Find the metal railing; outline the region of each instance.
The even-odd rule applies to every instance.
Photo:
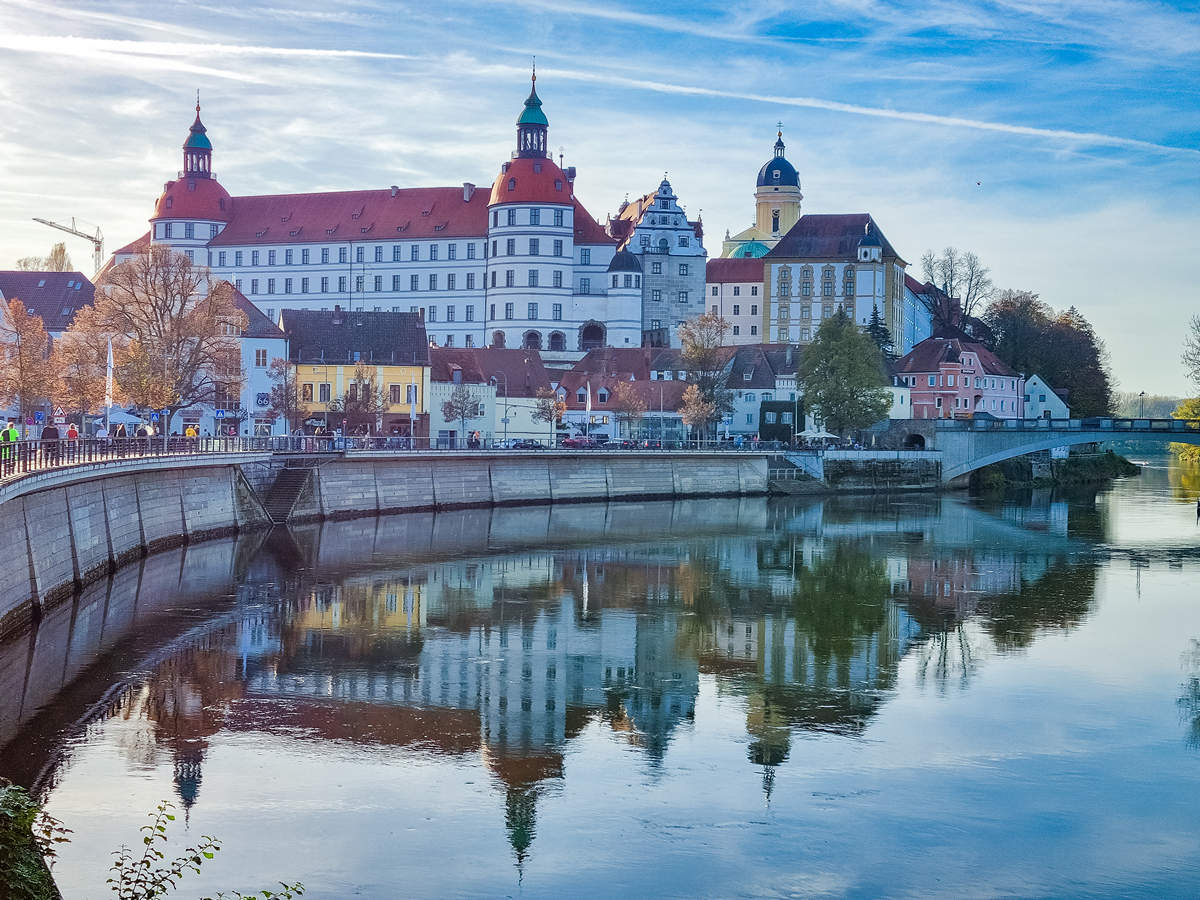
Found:
[[[527,439],[470,441],[453,445],[445,440],[396,436],[351,436],[299,435],[266,437],[212,436],[195,437],[155,436],[144,438],[91,438],[0,442],[0,481],[48,470],[106,462],[208,454],[261,453],[305,457],[340,456],[349,453],[427,454],[431,453],[451,455],[492,454],[532,455],[549,452],[669,452],[722,454],[782,452],[773,442],[745,442],[740,448],[730,441],[668,441],[652,440],[596,442],[570,438],[553,447],[546,441],[540,442]]]
[[[1079,419],[941,419],[933,420],[937,431],[1043,431],[1058,432],[1101,431],[1119,433],[1144,434],[1173,433],[1200,433],[1200,420],[1192,420],[1168,418],[1132,418],[1090,417]]]

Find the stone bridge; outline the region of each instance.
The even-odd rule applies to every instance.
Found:
[[[1158,419],[1085,418],[1079,419],[1004,420],[991,419],[955,420],[935,420],[931,439],[914,430],[913,438],[920,437],[926,449],[937,450],[941,455],[941,481],[946,484],[963,479],[976,469],[1012,458],[1058,447],[1117,440],[1146,439],[1179,443],[1200,444],[1200,420]]]

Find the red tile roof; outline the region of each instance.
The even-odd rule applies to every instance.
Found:
[[[590,384],[593,414],[615,409],[615,403],[611,398],[620,384],[626,384],[645,401],[649,411],[657,411],[661,408],[665,411],[677,411],[689,383],[677,380],[639,380],[635,381],[615,376],[593,375],[578,379],[578,383],[569,384],[566,376],[559,387],[567,393],[564,399],[568,410],[586,410],[586,401],[581,402],[577,399],[579,390],[586,390]],[[610,399],[607,403],[599,403],[598,394],[602,387],[610,393]]]
[[[937,373],[944,362],[954,363],[959,361],[963,352],[969,352],[977,355],[981,368],[989,375],[1012,376],[1018,374],[991,351],[981,344],[965,341],[955,338],[931,337],[919,343],[906,355],[895,362],[894,369],[896,373],[913,374],[928,374]]]
[[[489,205],[532,202],[563,205],[569,205],[573,199],[573,184],[562,170],[549,158],[518,157],[505,164],[494,181],[490,195]]]
[[[617,243],[593,217],[587,211],[578,200],[574,200],[574,240],[576,244],[595,245],[612,245]]]
[[[817,215],[813,214],[803,215],[769,252],[767,258],[773,260],[793,258],[808,259],[856,259],[858,244],[870,229],[879,240],[884,257],[899,257],[870,215],[864,213],[858,214]]]
[[[706,282],[711,283],[745,283],[749,282],[760,283],[764,280],[764,262],[762,258],[716,258],[708,261],[706,268]]]
[[[550,379],[537,350],[486,348],[448,348],[436,347],[430,349],[431,380],[435,382],[451,382],[456,368],[462,372],[461,381],[471,384],[484,384],[494,379],[499,397],[503,397],[506,387],[510,397],[535,398],[539,389],[550,389]]]
[[[150,231],[128,244],[113,252],[113,255],[137,254],[143,251],[150,246],[151,240]]]
[[[61,332],[69,326],[79,308],[94,303],[94,284],[79,272],[45,272],[16,270],[18,271],[0,271],[0,298],[7,302],[19,298],[28,311],[42,319],[44,328],[49,332]]]
[[[233,199],[233,215],[228,225],[210,244],[214,246],[398,239],[430,238],[483,237],[487,232],[487,194],[476,189],[469,200],[465,200],[462,186],[389,190],[369,190],[237,197]]]
[[[233,204],[229,193],[214,179],[193,177],[167,182],[157,202],[151,221],[158,219],[194,219],[223,222],[228,222],[233,214]]]
[[[243,337],[269,339],[286,339],[284,332],[239,291],[233,287],[233,301],[235,306],[247,316],[247,325],[243,332]]]

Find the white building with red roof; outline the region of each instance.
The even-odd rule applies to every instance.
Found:
[[[155,206],[149,234],[116,252],[115,262],[129,258],[148,242],[167,244],[232,282],[272,321],[284,308],[421,312],[431,342],[447,347],[522,347],[569,354],[604,346],[635,347],[641,344],[640,274],[636,293],[626,289],[622,272],[614,292],[609,270],[617,245],[575,196],[576,169],[557,166],[547,151],[548,122],[533,88],[517,121],[517,147],[488,192],[468,183],[453,187],[404,188],[232,197],[212,174],[212,144],[198,113],[184,145],[184,167],[177,179],[167,182]]]

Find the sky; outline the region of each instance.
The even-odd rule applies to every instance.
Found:
[[[1200,311],[1196,265],[1200,258],[1200,11],[1193,5],[1133,0],[986,0],[777,2],[509,0],[503,3],[389,0],[70,2],[3,0],[0,4],[0,268],[47,249],[61,234],[30,220],[35,216],[102,227],[108,252],[143,234],[162,183],[176,176],[198,89],[219,180],[233,194],[490,183],[511,150],[534,56],[553,149],[578,168],[577,197],[601,222],[624,199],[654,190],[666,171],[690,216],[702,215],[710,257],[719,255],[722,237],[752,224],[754,180],[782,121],[788,156],[800,173],[806,213],[870,212],[918,277],[922,253],[951,245],[975,251],[990,268],[996,287],[1033,290],[1056,309],[1077,305],[1106,342],[1120,390],[1173,394],[1190,392],[1179,358],[1187,320]],[[90,245],[62,234],[77,266],[90,275]]]

